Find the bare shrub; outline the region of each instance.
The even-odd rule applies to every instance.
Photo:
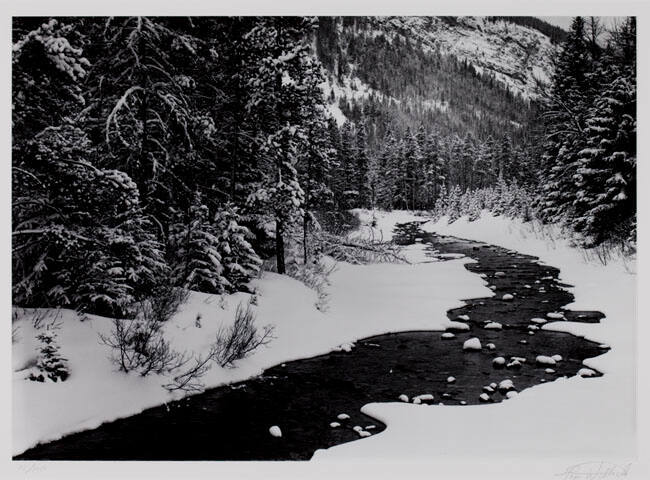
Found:
[[[221,366],[231,366],[235,361],[246,357],[260,346],[268,344],[273,338],[272,333],[274,328],[271,324],[263,327],[260,333],[255,325],[255,315],[251,306],[250,302],[244,307],[243,302],[239,302],[235,315],[235,320],[232,326],[228,328],[220,328],[217,333],[215,342],[213,345],[213,356],[216,362]]]
[[[291,277],[297,279],[309,288],[316,292],[318,299],[315,305],[318,310],[323,311],[327,311],[329,294],[327,290],[330,284],[329,276],[336,268],[336,264],[326,265],[321,258],[305,265],[295,263],[290,265],[287,272]]]
[[[199,392],[204,390],[204,385],[200,380],[211,367],[211,363],[215,358],[216,351],[213,345],[207,355],[195,357],[192,365],[182,372],[174,377],[172,382],[163,386],[169,391]]]
[[[185,355],[173,350],[163,334],[161,326],[175,314],[179,306],[187,297],[187,292],[182,289],[170,287],[158,289],[155,296],[136,304],[135,309],[136,313],[134,319],[113,319],[113,328],[110,335],[100,335],[101,342],[112,349],[111,359],[123,372],[138,371],[142,377],[152,373],[166,373],[181,368],[188,360]]]

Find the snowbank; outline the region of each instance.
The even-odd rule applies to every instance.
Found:
[[[257,325],[274,324],[274,340],[231,368],[212,367],[203,379],[207,387],[245,380],[276,364],[325,353],[364,337],[390,332],[414,330],[442,330],[451,325],[446,316],[446,310],[463,305],[459,299],[491,295],[483,279],[467,271],[463,266],[469,259],[419,263],[426,260],[425,246],[418,244],[404,250],[412,264],[381,264],[358,266],[340,263],[331,276],[329,308],[325,314],[315,309],[316,293],[290,277],[267,273],[253,283],[259,294],[255,308]],[[106,421],[135,414],[147,408],[167,402],[175,398],[162,387],[170,378],[156,375],[146,377],[118,372],[109,360],[109,348],[99,343],[99,333],[107,334],[111,327],[111,319],[93,316],[81,323],[73,311],[62,310],[59,320],[58,337],[62,355],[68,359],[71,377],[64,383],[42,383],[26,381],[24,368],[34,361],[36,351],[35,332],[27,315],[18,321],[19,341],[13,347],[14,376],[13,381],[13,453],[17,454],[41,441],[53,440],[65,434],[95,427]],[[165,325],[165,334],[176,350],[200,353],[208,349],[219,327],[232,323],[238,302],[247,302],[251,295],[241,293],[222,297],[193,292],[175,317]],[[374,234],[388,240],[395,223],[419,219],[407,212],[378,213]],[[372,217],[368,212],[359,212],[365,222]]]
[[[561,268],[560,281],[571,285],[575,300],[568,308],[601,311],[607,316],[598,325],[549,320],[542,328],[570,332],[611,346],[611,351],[599,357],[584,361],[585,365],[605,373],[603,377],[561,379],[528,389],[502,403],[463,407],[441,406],[418,408],[399,402],[365,405],[362,411],[388,424],[387,430],[364,441],[345,444],[316,452],[315,459],[353,459],[360,461],[387,457],[405,459],[441,458],[445,455],[450,462],[455,457],[490,460],[501,458],[535,459],[551,457],[565,463],[560,470],[546,462],[537,472],[545,477],[562,474],[570,458],[583,460],[630,459],[635,455],[635,392],[636,278],[634,262],[618,260],[604,266],[597,261],[587,260],[582,252],[533,225],[501,217],[492,217],[484,213],[479,220],[469,223],[465,217],[449,225],[446,218],[425,224],[423,228],[428,231],[486,242],[540,257],[543,262]]]

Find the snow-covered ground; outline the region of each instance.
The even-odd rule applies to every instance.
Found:
[[[607,316],[597,325],[552,320],[541,328],[570,332],[611,346],[611,351],[583,363],[605,373],[604,377],[561,379],[529,389],[502,403],[459,408],[454,406],[415,406],[400,402],[368,404],[362,411],[388,424],[388,430],[364,440],[317,451],[314,458],[319,460],[342,459],[362,461],[386,457],[417,460],[432,459],[454,462],[454,457],[470,458],[477,462],[511,458],[536,460],[554,458],[557,463],[538,465],[540,475],[563,474],[556,465],[571,465],[567,459],[586,461],[612,460],[618,465],[635,455],[636,295],[636,269],[634,261],[614,260],[605,266],[559,239],[559,232],[484,213],[479,220],[469,223],[465,217],[449,225],[446,218],[422,225],[424,230],[486,242],[540,257],[541,261],[561,269],[560,281],[573,285],[575,301],[567,308],[602,311]],[[526,478],[532,478],[532,472],[526,472]]]
[[[625,467],[635,451],[635,312],[636,278],[634,262],[613,261],[604,267],[564,242],[519,221],[486,215],[472,223],[463,218],[448,226],[446,219],[424,224],[423,229],[487,242],[541,257],[542,261],[561,269],[560,280],[571,285],[576,301],[568,308],[603,311],[607,317],[599,324],[582,324],[563,321],[548,322],[542,328],[568,331],[611,346],[611,351],[584,363],[605,373],[604,377],[562,379],[531,388],[502,403],[462,407],[414,405],[401,402],[368,404],[362,411],[388,424],[388,428],[378,435],[315,452],[316,463],[341,459],[357,462],[408,461],[404,468],[411,471],[424,461],[436,461],[437,472],[453,475],[469,463],[486,466],[484,472],[503,472],[503,459],[530,460],[539,476],[561,475],[575,463],[595,461]],[[445,312],[463,303],[458,299],[492,295],[483,280],[462,267],[469,259],[424,263],[424,245],[416,244],[403,251],[412,264],[383,264],[360,266],[339,263],[331,278],[329,309],[325,314],[315,309],[316,294],[294,279],[269,273],[254,282],[258,290],[257,325],[275,324],[275,340],[232,368],[213,367],[204,379],[208,387],[249,378],[274,364],[327,352],[341,345],[349,348],[358,338],[387,332],[420,329],[442,329],[449,325]],[[37,442],[56,438],[66,433],[95,426],[172,399],[161,386],[169,380],[154,375],[146,378],[119,373],[108,360],[108,348],[98,344],[98,333],[108,331],[111,320],[94,316],[81,324],[71,311],[62,311],[59,335],[63,355],[70,360],[71,376],[64,384],[28,382],[19,371],[13,375],[13,454],[19,453]],[[202,352],[209,346],[218,327],[232,321],[237,304],[250,296],[240,294],[223,297],[195,293],[166,327],[166,333],[179,350]],[[394,223],[423,219],[409,212],[359,212],[363,225],[354,235],[390,239]],[[21,369],[35,353],[35,331],[23,320],[13,354],[15,371]],[[201,313],[201,328],[195,327],[196,314]],[[533,479],[533,472],[524,469],[521,474]],[[525,463],[518,463],[516,468],[527,468]]]
[[[446,310],[463,305],[459,299],[491,295],[483,279],[462,267],[469,259],[457,259],[445,262],[417,263],[425,259],[423,244],[405,248],[404,254],[412,264],[379,264],[360,266],[340,263],[331,275],[329,308],[325,314],[315,309],[316,293],[292,278],[267,272],[254,282],[258,292],[258,303],[255,307],[257,325],[273,324],[275,339],[266,347],[260,348],[251,356],[236,363],[235,368],[212,367],[203,380],[208,387],[243,380],[260,373],[266,368],[283,362],[324,353],[364,337],[388,332],[424,329],[443,329],[452,323],[447,320]],[[61,353],[70,363],[70,378],[62,383],[42,383],[25,380],[27,366],[34,363],[37,344],[35,331],[27,315],[17,322],[19,340],[13,347],[13,454],[19,453],[40,441],[55,439],[66,433],[95,427],[104,422],[138,413],[146,408],[161,404],[174,398],[161,386],[169,382],[169,377],[154,375],[144,377],[122,373],[109,361],[110,349],[100,343],[99,334],[110,332],[112,320],[92,315],[82,323],[71,310],[62,310],[57,321],[60,325],[58,332]],[[193,292],[177,315],[165,325],[165,334],[177,351],[204,353],[213,341],[218,328],[233,321],[238,302],[249,300],[250,295],[242,293],[223,297]],[[363,227],[356,235],[368,235],[372,228],[375,238],[390,239],[394,224],[419,218],[407,212],[377,213],[376,227]],[[369,212],[358,212],[365,224],[372,220]],[[199,313],[201,328],[197,327],[196,320]]]

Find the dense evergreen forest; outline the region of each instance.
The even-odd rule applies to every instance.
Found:
[[[426,52],[409,42],[388,44],[381,36],[336,36],[331,19],[294,17],[36,18],[14,18],[12,73],[12,245],[13,303],[22,306],[65,306],[112,316],[129,316],[132,303],[170,285],[211,293],[241,291],[260,270],[264,259],[273,258],[278,273],[285,273],[292,262],[308,263],[319,254],[319,221],[326,212],[340,212],[354,207],[438,210],[466,192],[518,192],[535,201],[537,215],[547,222],[562,222],[579,233],[584,247],[619,241],[634,245],[636,226],[636,22],[632,17],[604,36],[592,37],[581,16],[575,19],[558,58],[552,84],[540,102],[525,101],[475,71],[468,63],[440,52]],[[340,105],[348,120],[339,126],[329,113],[330,92],[322,90],[328,75],[345,75],[350,64],[367,84],[413,102],[399,108],[388,98],[372,98]],[[433,88],[448,104],[450,114],[443,116],[418,104],[418,97]]]

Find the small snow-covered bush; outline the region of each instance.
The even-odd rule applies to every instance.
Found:
[[[218,330],[212,353],[215,360],[221,366],[231,366],[235,361],[246,357],[260,346],[268,344],[273,338],[272,333],[274,329],[272,325],[265,325],[260,333],[255,325],[255,314],[249,302],[244,308],[243,303],[239,303],[235,315],[235,321],[231,327]]]
[[[57,382],[64,381],[68,378],[69,374],[67,363],[67,359],[63,358],[60,353],[56,333],[53,328],[48,328],[36,337],[41,342],[37,363],[29,377],[29,380],[42,382],[49,381]]]

